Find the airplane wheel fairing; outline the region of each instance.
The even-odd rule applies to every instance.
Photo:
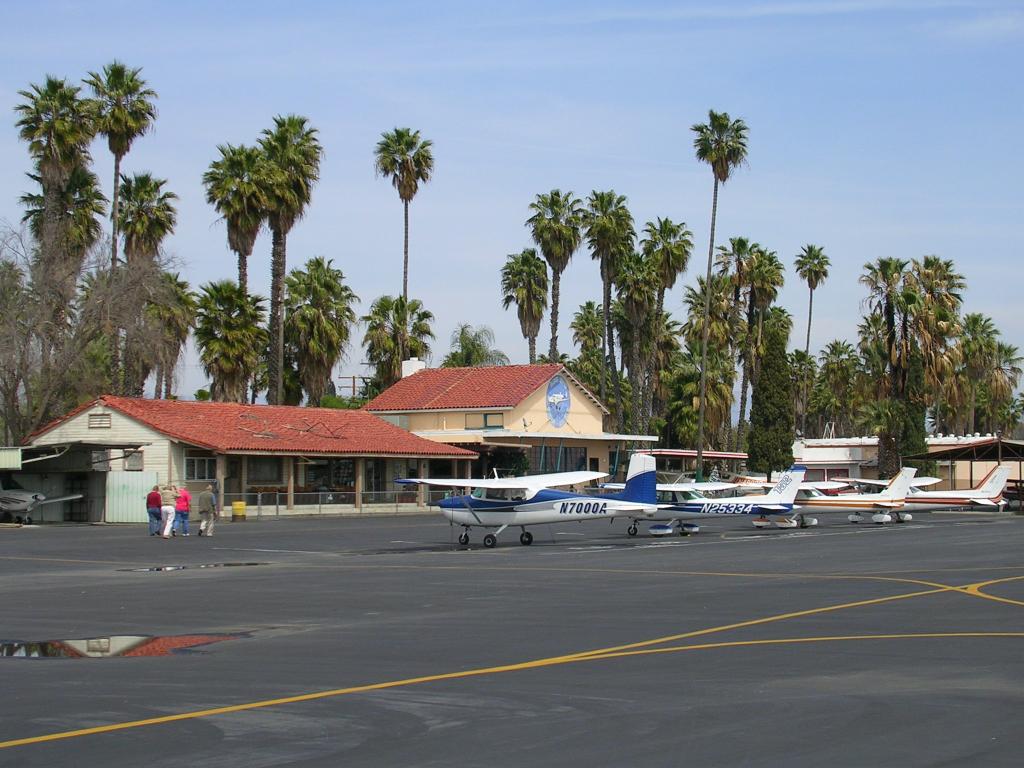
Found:
[[[465,532],[460,534],[458,538],[459,545],[465,546],[469,544],[469,534]]]
[[[848,517],[849,522],[853,524],[857,524],[863,521],[863,516],[859,514],[849,514]]]
[[[638,526],[634,523],[627,528],[627,532],[629,536],[636,536],[638,532]]]
[[[497,542],[496,536],[492,534],[486,534],[483,539],[483,544],[485,548],[493,548],[496,546]]]
[[[520,536],[520,543],[525,546],[529,546],[533,540],[533,534],[527,531],[523,531]]]

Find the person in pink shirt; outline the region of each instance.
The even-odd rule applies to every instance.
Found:
[[[182,486],[178,490],[175,502],[175,516],[172,535],[176,535],[180,527],[183,536],[189,536],[189,516],[191,505],[191,497],[190,493],[186,487]]]

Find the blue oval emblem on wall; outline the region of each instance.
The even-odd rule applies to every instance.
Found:
[[[551,424],[557,428],[563,427],[566,422],[570,405],[570,392],[567,382],[561,375],[557,375],[549,381],[546,398],[547,413]]]

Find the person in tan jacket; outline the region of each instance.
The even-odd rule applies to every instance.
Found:
[[[208,537],[213,536],[214,527],[218,516],[214,494],[212,485],[208,484],[199,494],[197,498],[197,507],[201,520],[199,531],[199,535]]]
[[[177,497],[177,489],[175,485],[169,483],[159,487],[161,499],[161,534],[162,538],[166,539],[170,538],[171,529],[175,516],[175,505]]]

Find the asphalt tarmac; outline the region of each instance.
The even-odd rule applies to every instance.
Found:
[[[838,516],[809,531],[755,531],[743,520],[711,521],[696,538],[628,538],[623,524],[601,521],[536,528],[533,546],[519,546],[517,531],[505,531],[496,550],[482,549],[478,530],[469,549],[451,545],[455,534],[440,517],[302,519],[222,524],[213,538],[150,539],[143,527],[59,526],[0,530],[0,641],[46,641],[126,635],[234,637],[162,656],[106,658],[0,658],[0,766],[262,767],[267,766],[954,766],[1020,766],[1024,754],[1024,517],[933,515],[892,527],[850,526]]]

